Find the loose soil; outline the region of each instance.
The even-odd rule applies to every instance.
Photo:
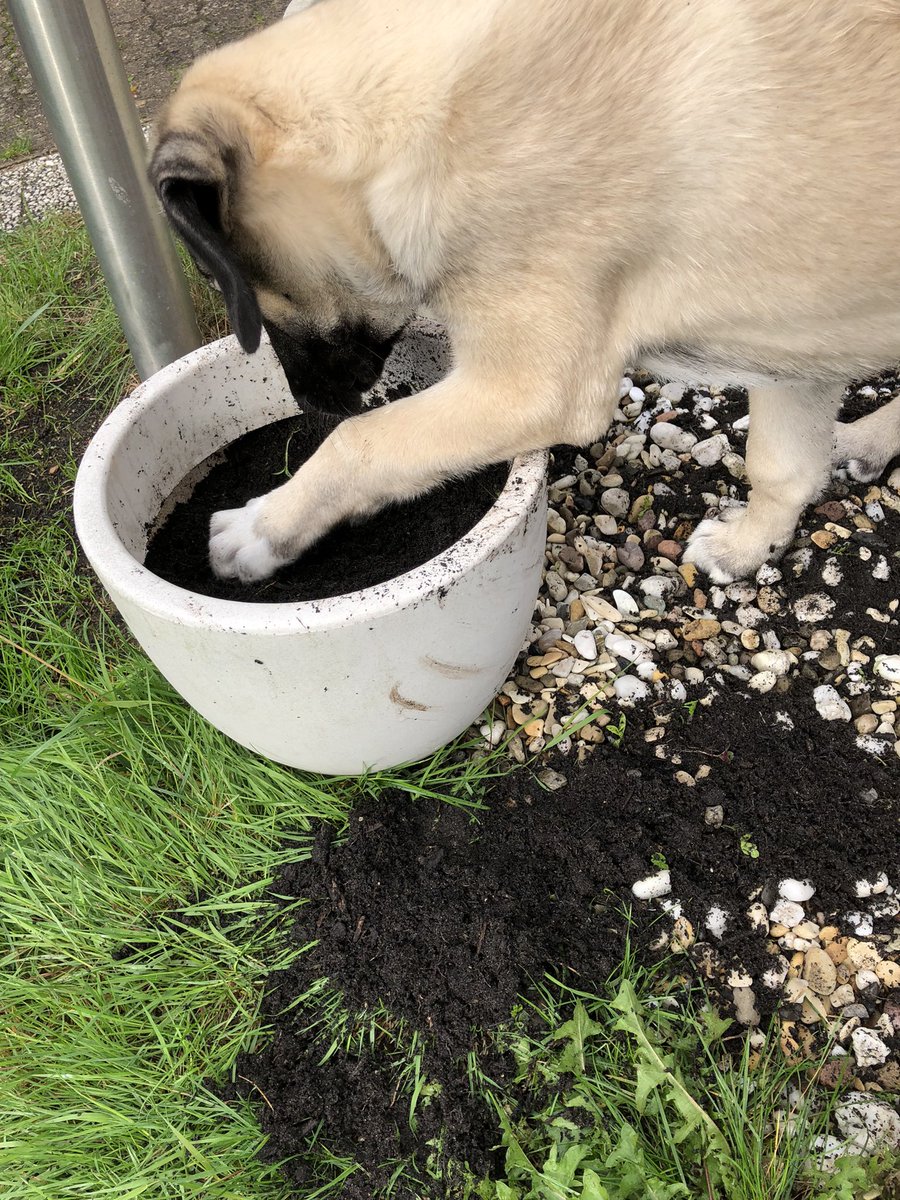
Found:
[[[900,807],[896,770],[856,747],[848,730],[839,730],[830,749],[822,748],[820,722],[809,696],[799,684],[788,695],[746,698],[735,688],[696,705],[660,705],[630,714],[621,747],[602,746],[581,766],[561,757],[553,764],[568,783],[551,792],[526,768],[491,783],[480,813],[433,800],[415,801],[400,792],[361,805],[351,813],[347,840],[335,842],[331,826],[320,826],[311,859],[288,866],[273,886],[274,895],[307,898],[290,933],[298,945],[316,944],[289,969],[272,977],[261,1017],[276,1032],[261,1051],[238,1058],[236,1094],[256,1100],[270,1162],[294,1155],[286,1175],[297,1186],[306,1181],[312,1130],[336,1153],[356,1158],[368,1173],[343,1185],[348,1200],[368,1200],[388,1178],[385,1162],[412,1153],[423,1168],[429,1139],[444,1131],[444,1154],[466,1160],[477,1174],[499,1169],[499,1131],[493,1112],[469,1090],[465,1064],[471,1050],[512,1102],[530,1103],[511,1086],[515,1067],[483,1034],[508,1020],[514,1004],[546,970],[585,991],[600,990],[626,945],[628,908],[634,909],[632,943],[643,956],[660,928],[657,908],[634,900],[630,885],[652,872],[651,855],[663,854],[671,871],[672,889],[699,936],[690,956],[702,974],[704,921],[712,906],[732,914],[717,950],[726,963],[742,964],[757,978],[767,959],[765,936],[744,917],[752,891],[771,901],[778,879],[796,874],[799,864],[817,883],[815,903],[826,919],[855,907],[854,881],[900,862]],[[373,1052],[337,1053],[322,1063],[329,1038],[309,1029],[316,1011],[285,1007],[322,977],[338,989],[359,1024],[380,1005],[426,1039],[425,1076],[441,1086],[410,1132],[407,1104],[382,1041]],[[669,716],[665,759],[644,738],[645,729]],[[693,788],[672,782],[678,764],[692,772],[707,763],[711,773]],[[757,987],[757,998],[764,1015],[775,1009],[780,991]],[[720,828],[707,824],[706,810],[720,804],[725,812]]]
[[[285,482],[319,446],[334,426],[315,418],[297,415],[251,432],[227,446],[224,456],[196,486],[189,499],[177,505],[149,543],[144,565],[158,576],[185,589],[213,597],[246,602],[296,602],[326,598],[381,584],[425,563],[454,544],[477,524],[500,494],[510,471],[507,465],[494,466],[466,478],[453,481],[417,499],[395,505],[357,523],[341,525],[272,578],[253,584],[217,579],[208,563],[209,520],[215,511],[237,507]]]

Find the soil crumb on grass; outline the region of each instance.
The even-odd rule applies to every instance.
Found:
[[[317,448],[334,426],[306,415],[286,419],[247,434],[227,447],[224,457],[194,489],[189,500],[178,504],[148,545],[145,566],[155,574],[182,588],[212,597],[247,602],[279,603],[322,599],[381,584],[419,566],[449,548],[476,525],[498,497],[510,472],[507,464],[490,467],[464,479],[454,480],[420,498],[392,506],[357,523],[341,525],[304,553],[298,561],[282,569],[273,578],[254,584],[216,578],[208,563],[209,520],[215,511],[238,507],[286,482]]]
[[[661,929],[659,908],[633,899],[632,883],[654,872],[653,858],[665,857],[673,890],[698,939],[683,964],[701,960],[704,942],[758,979],[769,959],[765,935],[745,918],[752,894],[796,874],[816,881],[816,905],[827,918],[855,907],[854,882],[878,870],[895,871],[900,857],[900,811],[895,772],[846,739],[839,750],[819,743],[815,712],[798,687],[788,696],[748,699],[730,691],[716,695],[710,705],[667,706],[629,718],[621,748],[602,747],[581,766],[559,757],[553,765],[567,782],[551,792],[527,769],[492,782],[482,812],[396,793],[362,804],[351,814],[347,840],[334,842],[330,825],[320,827],[311,859],[288,866],[273,886],[275,895],[308,898],[291,932],[298,945],[316,944],[289,969],[272,977],[262,1016],[276,1034],[259,1052],[239,1057],[235,1092],[256,1100],[271,1162],[296,1154],[287,1174],[300,1185],[313,1130],[334,1153],[355,1158],[366,1170],[346,1182],[342,1195],[355,1200],[373,1196],[391,1174],[384,1164],[410,1153],[423,1173],[432,1140],[442,1134],[441,1156],[466,1161],[477,1175],[501,1170],[497,1116],[469,1085],[466,1058],[474,1049],[483,1070],[515,1104],[514,1065],[484,1033],[503,1024],[544,971],[586,992],[601,992],[629,937],[627,909],[634,909],[631,943],[644,956]],[[423,1076],[438,1087],[410,1130],[407,1095],[386,1052],[390,1035],[357,1052],[326,1055],[330,1034],[309,1032],[315,1010],[286,1007],[321,977],[341,992],[360,1029],[380,1007],[424,1039]],[[660,719],[668,719],[664,758],[643,734]],[[703,928],[714,906],[730,914],[720,941]],[[757,985],[757,1001],[765,1014],[776,1008],[781,991]],[[711,769],[690,787],[675,780],[675,771],[694,775],[703,764]],[[721,806],[723,822],[711,826],[706,810]],[[454,1194],[435,1185],[435,1197]]]

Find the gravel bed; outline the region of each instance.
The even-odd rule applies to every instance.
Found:
[[[599,759],[609,765],[627,730],[669,768],[670,788],[691,789],[712,829],[731,819],[714,787],[720,762],[689,760],[673,727],[673,713],[702,706],[735,731],[735,698],[743,697],[768,728],[756,751],[764,761],[777,730],[796,742],[796,760],[779,763],[790,796],[817,785],[799,781],[800,766],[846,764],[841,800],[853,796],[874,863],[891,868],[840,880],[823,877],[822,830],[839,843],[843,833],[828,821],[853,822],[854,803],[835,805],[835,783],[823,772],[818,818],[785,875],[760,881],[749,868],[739,911],[674,893],[668,864],[634,879],[632,893],[638,909],[665,915],[655,948],[686,955],[758,1047],[769,1016],[780,1022],[782,1049],[790,1060],[810,1058],[830,1039],[834,1045],[822,1082],[847,1084],[848,1097],[824,1154],[900,1143],[900,834],[896,818],[900,778],[900,466],[872,485],[836,477],[818,503],[807,510],[783,559],[763,566],[754,578],[716,587],[681,557],[697,522],[747,500],[744,448],[749,424],[746,395],[738,390],[683,389],[636,372],[621,383],[619,408],[607,439],[583,450],[559,446],[553,454],[544,577],[527,643],[489,714],[471,732],[484,753],[505,741],[508,756],[530,767],[546,788],[564,788]],[[900,392],[895,374],[847,390],[844,419],[857,418]],[[692,859],[679,820],[658,850],[660,858]],[[734,953],[736,925],[757,934],[744,962]],[[780,803],[767,780],[759,784],[759,806],[776,814]],[[866,777],[866,761],[879,771],[877,788]]]

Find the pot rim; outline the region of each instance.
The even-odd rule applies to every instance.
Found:
[[[259,603],[218,599],[179,587],[155,575],[134,558],[122,542],[107,511],[106,494],[111,468],[135,421],[176,383],[183,385],[186,376],[202,374],[207,365],[238,347],[232,335],[202,346],[161,369],[124,398],[105,419],[87,447],[77,471],[73,500],[74,521],[81,548],[102,583],[130,604],[152,616],[185,626],[211,627],[242,634],[291,635],[370,621],[436,597],[501,547],[537,499],[545,484],[548,456],[547,450],[533,450],[513,460],[505,486],[493,505],[468,533],[429,561],[383,583],[324,599],[293,602]],[[434,329],[432,322],[422,321],[421,326]]]

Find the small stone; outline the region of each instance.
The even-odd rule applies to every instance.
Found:
[[[643,567],[645,559],[644,551],[639,543],[626,541],[623,545],[619,546],[616,551],[618,562],[631,571],[638,571]]]
[[[873,672],[880,678],[892,683],[900,683],[900,655],[877,655],[873,665]]]
[[[829,998],[832,1006],[835,1010],[841,1010],[855,1001],[855,993],[853,987],[849,984],[843,984],[836,987],[831,993]]]
[[[714,806],[710,806],[705,809],[704,818],[706,825],[712,828],[720,828],[724,820],[724,808],[719,804]]]
[[[754,902],[747,910],[747,917],[752,927],[762,930],[767,933],[769,932],[769,922],[767,910],[764,905],[758,902]]]
[[[892,961],[880,961],[874,968],[874,972],[879,980],[886,989],[900,989],[900,963]]]
[[[598,654],[596,642],[593,634],[588,630],[582,630],[573,638],[573,646],[580,658],[587,661],[593,661],[597,658]]]
[[[823,593],[811,593],[798,599],[794,605],[794,611],[797,619],[803,623],[813,623],[825,620],[831,616],[835,608],[835,600]]]
[[[771,922],[783,925],[790,930],[804,920],[805,914],[800,904],[786,900],[780,900],[769,912]]]
[[[831,721],[835,720],[850,721],[852,714],[850,708],[839,695],[834,687],[830,685],[820,685],[813,690],[813,697],[816,708],[820,716],[825,720]]]
[[[605,648],[608,653],[629,663],[640,663],[652,661],[652,652],[648,645],[617,633],[608,633],[605,639]]]
[[[888,877],[884,872],[880,872],[874,879],[861,879],[856,881],[854,889],[856,897],[861,898],[867,898],[873,895],[879,895],[886,891],[889,885]]]
[[[672,539],[663,539],[657,544],[656,551],[658,555],[672,562],[677,562],[683,552],[683,548],[680,543]]]
[[[851,937],[847,941],[847,958],[856,970],[874,970],[878,963],[882,962],[882,955],[874,944],[870,942]]]
[[[698,570],[694,563],[683,563],[678,566],[678,570],[688,588],[693,589],[696,583]]]
[[[667,895],[671,892],[670,874],[668,870],[662,870],[635,882],[632,886],[632,891],[636,898],[643,900],[655,899]]]
[[[800,880],[788,877],[780,881],[778,885],[778,896],[783,899],[798,904],[804,903],[810,899],[815,892],[815,888],[810,880]]]
[[[679,915],[674,922],[670,943],[670,949],[674,952],[685,952],[694,944],[695,938],[694,930],[690,921],[683,916]]]
[[[882,1100],[868,1096],[845,1101],[835,1110],[834,1119],[845,1140],[844,1153],[868,1156],[880,1153],[893,1154],[900,1148],[900,1116],[894,1106]]]
[[[664,449],[670,450],[676,454],[685,453],[691,450],[697,443],[696,436],[680,428],[671,421],[659,421],[650,428],[649,435],[652,442]]]
[[[696,443],[691,449],[691,456],[700,466],[707,467],[712,466],[721,461],[725,453],[731,448],[727,438],[724,434],[719,433]]]
[[[537,776],[538,780],[550,791],[556,791],[566,786],[567,780],[565,776],[554,770],[548,768],[539,772]]]
[[[736,1019],[740,1024],[753,1027],[759,1025],[761,1017],[756,1004],[755,993],[751,987],[737,987],[732,989]]]
[[[862,1068],[882,1065],[890,1055],[890,1049],[878,1035],[868,1028],[855,1028],[851,1034],[851,1039],[853,1050],[858,1066]],[[900,1129],[900,1117],[897,1117],[898,1127]]]
[[[787,675],[795,663],[794,657],[785,650],[764,650],[752,656],[751,665],[759,672],[772,672],[777,676]]]
[[[830,995],[836,987],[836,969],[835,965],[825,951],[816,947],[810,947],[806,954],[804,966],[804,977],[807,981],[811,990],[820,996]]]
[[[629,508],[630,500],[627,492],[620,488],[611,488],[601,492],[600,501],[601,506],[607,514],[619,518],[624,517]]]
[[[855,719],[854,724],[855,729],[859,734],[864,736],[872,734],[878,729],[879,724],[878,717],[872,713],[865,713]]]
[[[725,932],[729,918],[728,914],[725,910],[718,906],[713,906],[708,911],[705,923],[707,930],[720,941]]]
[[[815,545],[824,550],[831,548],[838,541],[838,537],[833,531],[827,530],[817,530],[811,536],[811,540]]]
[[[761,670],[754,674],[749,680],[747,685],[750,689],[760,693],[765,694],[773,690],[778,682],[778,677],[774,671],[768,670]]]
[[[650,689],[647,683],[632,676],[625,675],[618,678],[614,681],[613,686],[616,696],[623,707],[629,707],[641,701],[648,699],[650,695]]]
[[[629,593],[621,589],[614,589],[612,593],[612,599],[617,610],[623,617],[638,616],[640,612],[640,606]]]
[[[740,639],[741,644],[746,650],[751,651],[758,649],[760,642],[760,636],[755,630],[749,629],[743,629],[740,635]]]
[[[854,982],[857,993],[864,1000],[874,1000],[881,994],[882,988],[881,982],[876,973],[870,970],[861,970],[856,974]]]
[[[681,631],[681,636],[687,641],[704,641],[715,636],[721,632],[721,623],[717,620],[710,618],[699,618],[685,623]]]

